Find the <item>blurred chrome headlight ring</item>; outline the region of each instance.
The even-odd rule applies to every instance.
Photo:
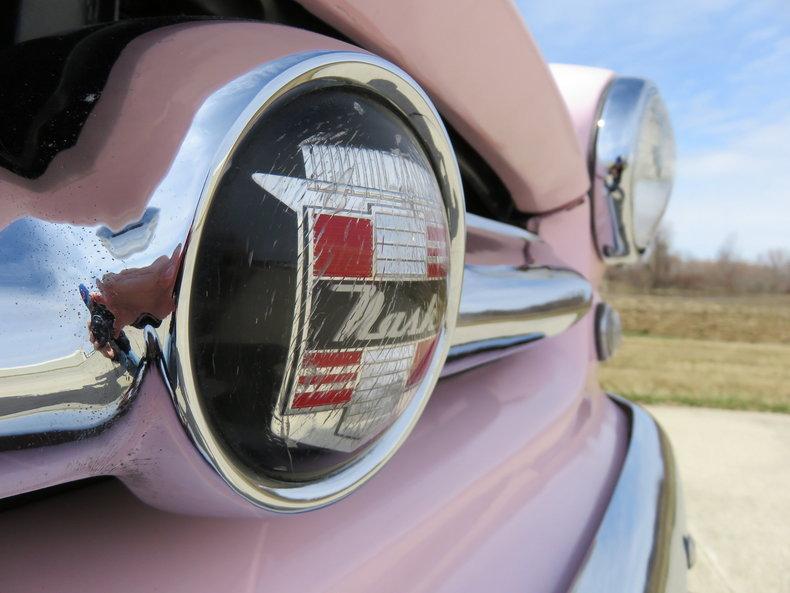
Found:
[[[610,84],[602,100],[595,130],[591,160],[593,188],[594,227],[597,246],[602,257],[609,263],[629,263],[637,261],[640,255],[649,247],[668,204],[674,179],[675,151],[674,139],[667,109],[655,85],[641,78],[619,77]]]

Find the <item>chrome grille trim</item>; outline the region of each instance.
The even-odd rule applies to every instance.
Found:
[[[591,284],[580,273],[555,265],[537,265],[533,267],[510,265],[488,265],[466,264],[464,271],[463,289],[456,329],[452,338],[448,362],[495,350],[503,350],[562,333],[573,325],[589,311],[592,303],[593,291]],[[490,220],[476,215],[467,214],[467,233],[481,232],[487,235],[524,242],[524,247],[539,247],[547,251],[548,246],[536,235],[520,228]],[[443,375],[451,374],[457,370],[446,366]]]

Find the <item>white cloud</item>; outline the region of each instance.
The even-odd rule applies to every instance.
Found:
[[[790,160],[788,143],[790,138],[790,112],[777,122],[765,123],[735,137],[719,148],[705,150],[679,159],[676,188],[667,214],[667,221],[672,228],[676,246],[682,251],[692,252],[700,256],[713,256],[726,238],[733,233],[738,236],[738,251],[741,256],[752,259],[769,249],[778,248],[790,249]]]

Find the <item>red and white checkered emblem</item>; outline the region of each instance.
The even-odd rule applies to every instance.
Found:
[[[283,438],[329,449],[352,450],[376,436],[408,405],[430,366],[444,318],[446,303],[449,241],[443,199],[432,172],[410,156],[361,148],[308,144],[301,147],[305,176],[290,177],[260,173],[253,174],[254,181],[295,213],[299,244],[299,289],[288,376],[281,390],[279,410],[272,425]]]

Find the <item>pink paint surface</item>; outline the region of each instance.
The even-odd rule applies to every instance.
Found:
[[[563,209],[548,215],[532,217],[529,222],[529,229],[539,234],[541,238],[549,244],[558,258],[568,266],[584,275],[597,288],[605,270],[604,266],[597,254],[592,233],[592,219],[589,196],[582,196],[579,204],[571,208]]]
[[[594,157],[594,142],[598,124],[598,111],[605,91],[615,76],[613,72],[605,69],[573,65],[551,64],[551,71],[570,112],[579,143],[589,163]],[[595,232],[602,245],[611,245],[614,241],[612,224],[608,207],[604,201],[592,201],[592,207],[594,211],[592,222],[595,226]],[[593,181],[595,195],[604,195],[603,180],[606,171],[597,171]]]
[[[527,212],[546,212],[565,205],[587,190],[589,181],[583,154],[578,145],[565,105],[542,57],[515,4],[509,0],[482,2],[474,0],[299,0],[306,8],[344,33],[361,46],[398,64],[426,88],[444,116],[487,161],[504,181],[518,207]]]
[[[600,99],[603,93],[614,77],[614,73],[606,69],[564,64],[550,64],[550,71],[569,110],[580,147],[586,155],[589,151],[592,132],[596,122]]]
[[[0,533],[15,535],[0,538],[0,561],[4,593],[38,590],[67,592],[160,590],[169,592],[250,591],[396,591],[564,591],[578,568],[606,504],[625,449],[627,422],[616,407],[588,384],[588,320],[564,334],[505,359],[442,381],[412,436],[386,467],[354,495],[328,508],[296,516],[269,516],[259,519],[213,519],[181,516],[150,509],[112,482],[69,493],[0,514]],[[186,437],[153,428],[171,423],[157,414],[174,414],[165,393],[154,389],[141,396],[149,399],[147,430],[128,439],[130,477],[137,465],[159,485],[157,496],[180,497],[187,507],[205,481],[200,464],[169,465],[151,456]],[[162,492],[160,479],[173,470],[180,473],[171,480],[184,486],[181,491]],[[128,484],[140,495],[156,484],[130,479]]]

